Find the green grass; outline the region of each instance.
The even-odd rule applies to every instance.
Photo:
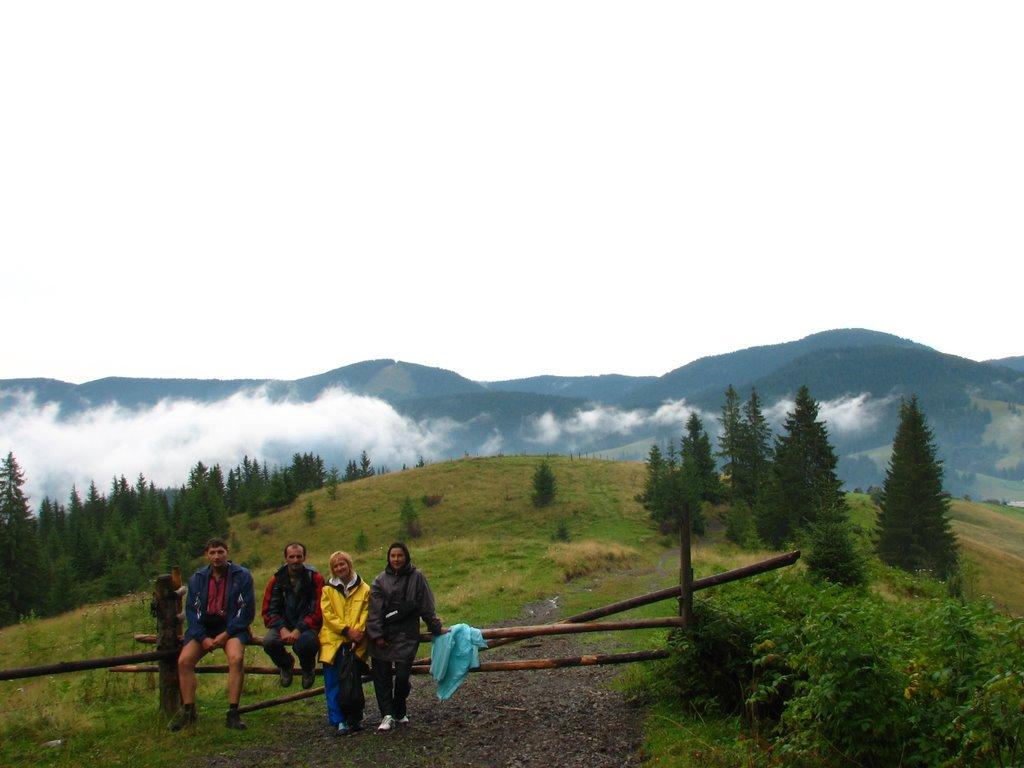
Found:
[[[414,562],[429,576],[442,620],[484,626],[520,616],[524,604],[556,597],[563,616],[678,583],[678,560],[674,539],[657,533],[634,498],[643,483],[643,463],[550,457],[559,487],[555,503],[541,510],[531,505],[532,475],[541,457],[503,457],[445,462],[340,485],[335,501],[323,490],[304,495],[285,510],[251,520],[244,515],[231,518],[235,561],[260,564],[253,569],[258,591],[281,562],[281,547],[293,538],[307,543],[310,563],[323,567],[332,551],[343,548],[353,554],[357,570],[370,579],[383,568],[386,546],[399,535],[399,506],[407,495],[418,505],[424,536],[409,542]],[[156,676],[97,671],[0,683],[0,766],[128,765],[177,766],[199,755],[230,754],[258,746],[290,709],[274,708],[247,715],[250,730],[236,734],[223,729],[224,679],[219,675],[200,675],[198,728],[185,739],[166,732],[157,714]],[[138,595],[0,629],[4,668],[148,650],[132,641],[132,632],[153,632],[148,595]],[[969,560],[976,564],[976,588],[1010,610],[1024,613],[1024,511],[954,501],[953,522]],[[748,765],[748,745],[737,741],[738,724],[670,712],[657,705],[646,714],[644,749],[651,766]],[[712,519],[711,535],[695,544],[693,560],[697,577],[755,562],[773,553],[744,551],[724,541],[721,524]],[[609,651],[664,647],[665,631],[579,635],[581,646]],[[879,565],[877,591],[888,599],[907,600],[926,593],[928,587]],[[876,510],[866,494],[850,494],[851,518],[863,531],[872,531]],[[243,704],[273,697],[279,693],[275,677],[249,677]],[[675,603],[664,602],[633,611],[639,617],[672,614]],[[308,499],[317,507],[316,525],[308,526],[302,512]],[[565,521],[571,538],[567,545],[553,541],[560,521]],[[261,649],[249,648],[246,663],[267,664]],[[354,551],[358,532],[365,531],[370,550]],[[443,496],[441,503],[425,508],[419,501],[426,494]],[[323,706],[318,698],[289,707]],[[40,746],[56,738],[64,742],[57,748]]]
[[[414,561],[429,577],[442,619],[450,624],[462,621],[480,626],[519,616],[524,604],[558,595],[581,610],[650,589],[651,574],[664,550],[634,497],[642,480],[642,464],[550,458],[559,485],[555,503],[541,510],[531,505],[532,475],[540,457],[510,457],[446,462],[341,485],[333,502],[324,490],[305,495],[283,511],[250,520],[245,514],[231,518],[235,561],[261,563],[253,569],[258,592],[281,561],[281,547],[293,538],[307,543],[310,562],[322,567],[336,548],[351,551],[358,571],[371,580],[383,567],[387,545],[399,535],[399,505],[407,494],[418,504],[424,537],[409,542]],[[226,707],[223,680],[220,675],[200,675],[200,727],[185,740],[166,732],[156,713],[156,676],[97,671],[0,683],[0,765],[181,765],[191,756],[229,752],[257,743],[287,710],[273,708],[248,715],[252,727],[242,734],[226,733],[221,720]],[[144,651],[150,648],[133,642],[132,633],[154,631],[146,594],[0,629],[5,668]],[[570,536],[569,551],[625,552],[625,557],[613,556],[567,582],[565,556],[552,539],[560,521],[566,521]],[[249,676],[243,704],[278,695],[273,677]],[[310,498],[317,508],[316,524],[309,527],[301,511]],[[365,531],[371,548],[363,554],[353,550],[358,531]],[[444,496],[440,504],[426,509],[419,501],[425,493]],[[248,648],[247,663],[267,664],[261,649]],[[61,747],[41,748],[42,743],[62,739]]]

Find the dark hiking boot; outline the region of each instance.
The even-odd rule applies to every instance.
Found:
[[[176,732],[191,726],[196,722],[197,716],[196,710],[194,706],[190,707],[182,706],[176,713],[169,723],[167,728],[171,731]]]
[[[316,677],[315,669],[310,671],[303,670],[301,677],[301,685],[302,689],[309,689],[314,685]]]
[[[226,716],[225,726],[229,729],[238,730],[245,730],[247,727],[245,723],[241,720],[239,712],[233,709],[229,709]]]
[[[279,668],[279,678],[281,687],[288,687],[292,684],[294,667],[289,667],[287,668]]]

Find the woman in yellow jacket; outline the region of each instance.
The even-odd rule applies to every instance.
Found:
[[[323,664],[328,718],[334,733],[341,736],[360,730],[365,700],[360,677],[368,671],[365,661],[367,653],[366,623],[369,611],[370,589],[355,571],[350,554],[337,550],[330,557],[331,577],[325,582],[321,596],[323,623],[319,634],[320,658]],[[355,680],[342,681],[342,675],[352,676]]]

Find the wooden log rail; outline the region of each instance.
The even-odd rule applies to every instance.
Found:
[[[692,590],[697,591],[757,575],[791,565],[797,561],[801,554],[799,549],[755,563],[692,581]],[[682,586],[678,585],[614,603],[577,614],[558,621],[554,625],[585,623],[600,618],[669,599],[678,598],[682,595]],[[490,649],[515,642],[519,639],[510,637],[487,644]],[[413,662],[414,666],[430,665],[430,658],[420,658]]]
[[[6,670],[0,670],[0,681],[43,676],[73,672],[114,667],[121,665],[139,662],[164,660],[177,657],[178,649],[172,650],[159,650],[150,652],[87,660],[69,661],[46,665]]]
[[[553,624],[491,628],[480,630],[484,639],[523,639],[537,636],[593,632],[675,627],[682,626],[679,617],[667,617],[624,621],[594,622],[583,624]],[[157,638],[153,635],[135,634],[135,640],[144,643],[155,643]],[[420,642],[431,642],[434,638],[429,634],[420,634]]]

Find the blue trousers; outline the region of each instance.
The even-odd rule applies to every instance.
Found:
[[[323,671],[328,719],[332,727],[344,722],[350,727],[359,726],[362,720],[365,701],[360,682],[355,699],[348,701],[341,701],[339,669],[337,664],[323,662]],[[357,672],[361,675],[365,673],[367,669],[365,664],[356,657],[355,662]],[[340,649],[334,661],[340,662],[343,651]]]

